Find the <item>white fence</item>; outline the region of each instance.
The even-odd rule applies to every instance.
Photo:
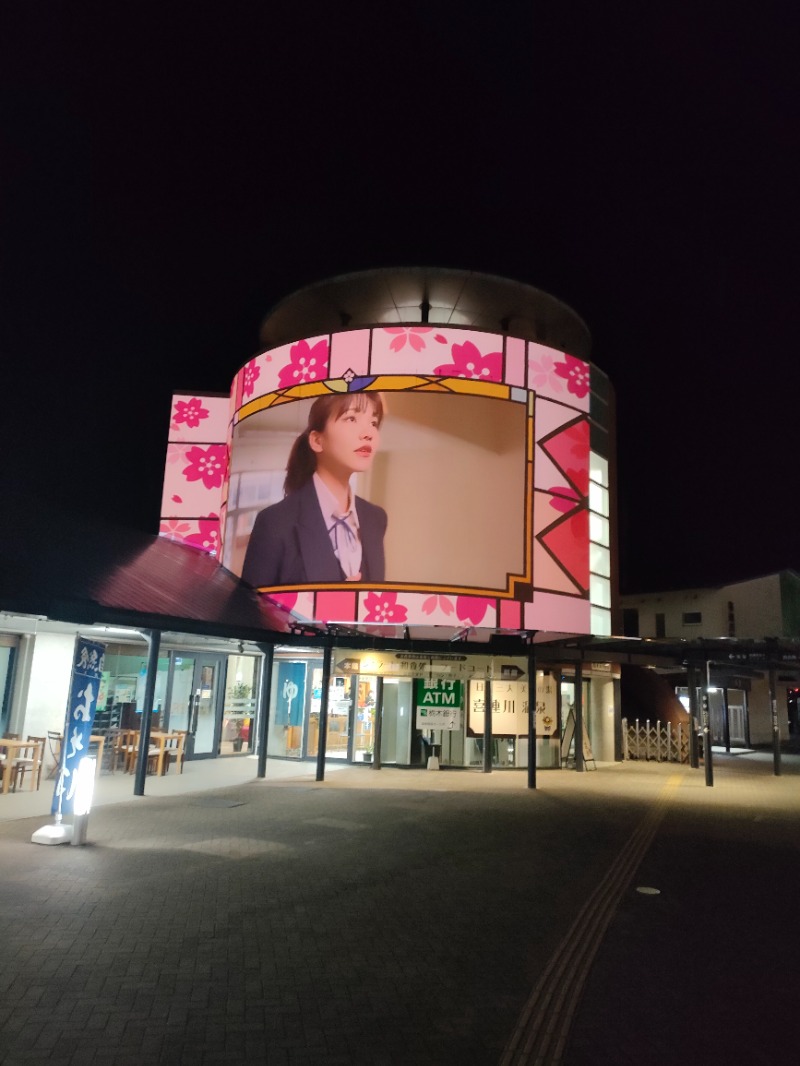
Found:
[[[638,719],[631,723],[622,719],[623,752],[624,760],[633,759],[690,763],[690,727],[679,724],[673,728],[671,724],[647,720],[643,723]]]

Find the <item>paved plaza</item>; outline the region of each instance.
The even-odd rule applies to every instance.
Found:
[[[85,847],[31,845],[30,834],[48,820],[49,791],[0,797],[0,1063],[165,1064],[266,1063],[270,1066],[563,1063],[567,1066],[732,1062],[781,1064],[797,1061],[792,1031],[800,945],[796,910],[800,799],[800,756],[786,757],[781,777],[773,777],[771,756],[752,753],[717,757],[714,789],[705,788],[703,770],[656,763],[601,764],[595,772],[541,771],[536,792],[526,790],[524,772],[434,772],[341,766],[316,783],[313,765],[270,764],[266,781],[256,781],[253,759],[188,764],[186,773],[147,783],[147,796],[132,798],[130,777],[101,778]]]

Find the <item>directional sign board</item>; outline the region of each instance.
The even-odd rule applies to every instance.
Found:
[[[354,653],[348,649],[334,650],[334,672],[340,674],[360,673],[367,675],[390,677],[433,678],[439,677],[465,681],[475,678],[491,677],[516,680],[526,676],[527,660],[522,657],[515,659],[485,655],[468,655],[459,653],[427,655],[419,652],[386,652],[374,651]]]

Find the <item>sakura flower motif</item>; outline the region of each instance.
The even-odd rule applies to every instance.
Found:
[[[178,504],[183,504],[183,498],[178,494],[173,494],[171,497],[171,502]]]
[[[298,599],[298,592],[292,593],[270,593],[268,596],[269,601],[274,603],[278,606],[282,607],[289,611],[293,609]]]
[[[347,369],[342,375],[342,379],[349,384],[353,381],[356,376],[355,372],[351,369]]]
[[[190,523],[177,520],[161,521],[159,528],[159,535],[167,537],[171,539],[182,540],[191,528]]]
[[[431,332],[431,327],[385,327],[384,332],[396,335],[389,345],[390,349],[394,352],[399,352],[408,343],[411,349],[416,352],[422,351],[426,347],[426,343],[421,335]]]
[[[189,465],[183,469],[183,474],[187,481],[202,481],[205,488],[209,489],[218,487],[222,485],[226,477],[228,464],[227,449],[224,445],[211,445],[206,448],[195,446],[189,449],[186,454]]]
[[[407,620],[407,608],[397,603],[397,593],[384,592],[386,593],[369,592],[364,600],[364,606],[367,612],[365,622],[384,623],[401,623]]]
[[[533,390],[542,390],[546,388],[553,392],[558,393],[563,391],[563,384],[556,370],[555,357],[543,352],[538,359],[530,359],[529,364],[529,387]]]
[[[426,615],[430,615],[434,613],[438,606],[445,615],[449,615],[453,612],[454,608],[450,599],[444,596],[436,596],[434,595],[427,598],[422,605],[422,610]]]
[[[195,428],[199,425],[201,420],[209,417],[209,411],[203,407],[201,399],[195,397],[188,401],[177,400],[173,414],[173,423],[178,424],[185,423],[188,428]]]
[[[279,387],[285,388],[300,384],[324,379],[327,373],[328,349],[327,340],[322,339],[311,348],[307,341],[303,340],[292,346],[290,350],[290,362],[280,370],[279,379]]]
[[[565,353],[565,362],[555,365],[555,373],[567,382],[568,391],[581,398],[586,395],[590,387],[590,366],[578,358]]]
[[[454,344],[452,347],[453,363],[436,366],[434,373],[454,377],[499,381],[502,377],[502,352],[494,352],[483,356],[472,342],[467,341],[463,344]]]
[[[185,538],[186,543],[202,549],[212,555],[216,555],[219,548],[219,519],[217,515],[211,515],[204,519],[200,519],[198,523],[199,531]]]
[[[571,487],[563,486],[556,486],[546,490],[553,495],[549,501],[550,506],[556,510],[565,513],[573,510],[580,499],[579,495]]]
[[[253,395],[255,384],[260,375],[260,369],[255,358],[244,366],[242,370],[242,379],[243,395],[248,397]]]
[[[457,618],[461,621],[467,622],[472,625],[479,625],[484,618],[488,609],[494,605],[494,601],[490,598],[476,597],[457,597],[456,602],[456,612]]]

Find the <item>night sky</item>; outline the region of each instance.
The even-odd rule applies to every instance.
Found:
[[[623,592],[718,583],[800,566],[797,295],[799,281],[797,17],[788,4],[656,3],[373,4],[227,3],[206,14],[195,4],[17,3],[2,70],[2,291],[2,490],[155,533],[172,391],[226,391],[237,368],[257,351],[259,324],[274,304],[297,288],[332,275],[381,266],[416,265],[455,267],[509,276],[551,292],[577,310],[593,333],[593,360],[615,384],[618,407],[620,574]]]

